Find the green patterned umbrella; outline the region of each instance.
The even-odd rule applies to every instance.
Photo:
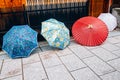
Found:
[[[45,20],[47,21],[42,22],[42,26],[41,35],[46,39],[50,46],[55,47],[60,49],[64,49],[65,47],[69,45],[70,41],[70,36],[69,31],[66,27],[64,23],[61,22],[56,20],[57,19],[50,18],[52,19]]]

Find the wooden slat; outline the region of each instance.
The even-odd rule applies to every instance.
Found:
[[[26,1],[24,0],[0,0],[0,8],[5,8],[18,7],[23,6],[23,3],[24,5]]]
[[[26,1],[26,6],[29,5],[31,5],[27,3],[31,2],[29,3],[31,3],[32,6],[32,2],[34,4],[35,3],[36,5],[39,4],[47,5],[52,4],[60,4],[69,3],[73,2],[71,3],[76,2],[86,2],[88,0],[38,0],[38,3],[36,3],[34,2],[37,0],[26,0],[27,2]],[[41,3],[41,1],[42,1],[42,2]]]

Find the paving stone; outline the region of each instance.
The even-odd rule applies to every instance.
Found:
[[[54,48],[48,45],[40,47],[42,50],[43,51],[49,51],[56,50],[58,48]]]
[[[120,43],[115,43],[117,44],[113,44],[119,47],[120,49]]]
[[[15,59],[10,58],[8,59],[4,59],[4,62],[10,62],[10,61],[22,59],[23,58],[19,58]]]
[[[85,46],[85,48],[90,49],[88,50],[99,48],[101,46]]]
[[[57,55],[60,56],[64,56],[69,54],[73,54],[71,50],[68,48],[64,48],[66,49],[56,51]]]
[[[8,55],[7,54],[4,54],[0,55],[0,60],[10,59]]]
[[[87,66],[77,57],[73,54],[71,55],[69,55],[60,57],[60,58],[65,65],[68,69],[70,71],[71,71],[85,67]]]
[[[120,36],[117,36],[113,37],[120,40]]]
[[[116,71],[102,76],[100,77],[104,80],[120,80],[120,73]]]
[[[110,31],[108,35],[108,37],[111,37],[120,36],[120,31],[118,30],[119,31],[115,30],[114,31]]]
[[[73,40],[71,42],[70,40],[70,45],[67,47],[71,47],[69,48],[73,47],[82,46]]]
[[[40,54],[37,53],[33,54],[26,58],[22,58],[23,62],[23,64],[27,64],[40,61],[39,55]]]
[[[120,71],[120,58],[118,59],[117,59],[107,62],[112,66],[117,70]]]
[[[3,60],[0,60],[0,71],[1,73],[2,64]]]
[[[46,70],[49,80],[74,80],[70,74],[63,65],[58,65],[60,66],[49,67],[51,68],[46,68]]]
[[[114,44],[115,43],[119,43],[120,41],[120,40],[113,37],[109,38],[107,38],[107,41]]]
[[[48,79],[41,79],[44,80],[50,80]]]
[[[113,71],[115,71],[112,67],[107,64],[100,59],[95,56],[93,57],[92,57],[84,59],[84,61],[95,73],[99,75],[103,75],[107,73],[109,73]]]
[[[33,50],[31,54],[39,53],[42,52],[40,48],[35,48],[37,49]]]
[[[1,72],[0,79],[9,77],[17,75],[22,74],[21,61],[21,59],[16,59],[12,60],[8,62],[4,62],[3,65]]]
[[[40,42],[39,41],[39,45],[41,48],[36,48],[32,53],[32,55],[27,58],[24,58],[23,63],[23,70],[24,80],[120,80],[120,66],[120,59],[115,59],[115,56],[113,56],[114,54],[119,57],[120,55],[120,31],[113,33],[110,32],[109,37],[102,45],[93,47],[82,46],[74,41],[73,37],[69,46],[63,50],[60,50],[50,47],[46,41]],[[22,80],[22,70],[21,59],[10,59],[6,53],[2,51],[0,51],[0,68],[1,70],[2,68],[0,75],[0,80]],[[46,75],[42,65],[40,61],[39,56],[37,56],[37,54],[39,54],[41,58],[47,72],[48,78]],[[83,63],[82,64],[81,60],[77,58],[79,57],[84,60],[84,62],[92,69],[87,68],[83,68],[87,66]],[[119,71],[119,72],[116,71],[111,67],[112,66]],[[104,62],[100,59],[102,59],[108,63],[107,65],[105,62]],[[100,75],[101,79],[97,76],[96,75],[96,74]],[[60,60],[61,59],[64,64],[63,66]],[[3,59],[4,61],[1,69],[1,66]],[[92,53],[88,50],[90,50],[94,53]],[[99,57],[95,57],[96,54]],[[101,46],[102,47],[104,48],[101,49]],[[110,64],[111,66],[109,66],[108,64]],[[43,50],[45,52],[42,52]],[[78,57],[76,57],[77,54]],[[72,71],[71,73],[69,72]],[[110,50],[110,54],[109,52]],[[34,55],[35,53],[36,55]],[[74,55],[75,53],[76,55]],[[72,73],[72,77],[71,75]],[[100,48],[100,51],[99,49]],[[42,51],[41,50],[42,48]],[[107,50],[109,51],[106,51]],[[112,61],[109,61],[110,60]],[[114,71],[116,72],[113,72]]]
[[[4,51],[0,51],[0,55],[6,54]]]
[[[23,69],[24,73],[23,71],[24,75],[24,80],[42,80],[47,78],[45,72],[41,63],[42,62],[37,62],[35,63],[23,65]]]
[[[14,60],[14,59],[8,58],[10,59],[5,59],[4,62],[9,62]],[[15,59],[15,61],[16,60],[18,59]]]
[[[115,50],[117,51],[115,51],[111,52],[119,57],[120,57],[120,50]]]
[[[51,67],[57,65],[62,64],[60,60],[56,54],[56,51],[45,51],[47,52],[43,52],[40,56],[45,67]]]
[[[2,80],[22,80],[22,75],[17,75],[19,76],[16,76],[4,79]]]
[[[114,45],[109,43],[104,43],[106,44],[102,45],[103,49],[104,47],[105,49],[110,51],[119,50],[120,48]]]
[[[47,41],[40,41],[39,43],[38,41],[38,45],[41,47],[49,44],[48,43]]]
[[[106,61],[117,58],[117,56],[106,50],[102,48],[98,48],[91,50],[91,51],[98,56],[105,61]]]
[[[10,59],[10,58],[7,54],[6,52],[2,51],[0,51],[0,60]]]
[[[75,54],[81,58],[81,59],[89,57],[94,56],[93,54],[82,46],[78,46],[80,47],[74,47],[70,48],[74,53]]]
[[[70,37],[70,41],[73,41],[75,39],[72,37]]]
[[[99,77],[88,68],[82,68],[84,69],[77,70],[73,72],[71,72],[73,76],[75,79],[76,80],[101,80]]]

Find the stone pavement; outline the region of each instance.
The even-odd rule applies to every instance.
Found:
[[[120,80],[120,31],[112,31],[114,32],[110,32],[109,36],[105,42],[101,45],[100,46],[92,47],[82,46],[78,44],[71,38],[71,43],[68,47],[63,50],[59,50],[54,48],[49,47],[47,43],[45,42],[39,42],[39,47],[35,50],[31,53],[34,53],[27,58],[14,59],[10,59],[2,50],[0,53],[0,80]]]

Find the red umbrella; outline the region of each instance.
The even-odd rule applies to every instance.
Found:
[[[74,40],[80,44],[88,46],[96,46],[102,44],[106,39],[108,35],[108,29],[104,22],[99,19],[94,17],[88,16],[89,17],[84,17],[79,19],[73,24],[72,31],[73,38],[76,39]]]

